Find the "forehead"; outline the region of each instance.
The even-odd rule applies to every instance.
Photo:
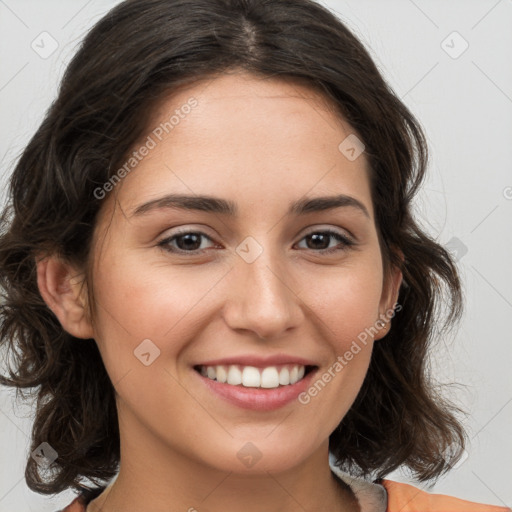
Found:
[[[199,138],[203,140],[210,134],[224,136],[253,134],[254,138],[266,134],[265,143],[270,144],[274,139],[276,143],[282,143],[281,138],[276,139],[269,136],[284,129],[292,136],[295,132],[305,132],[306,124],[310,126],[309,135],[321,139],[328,130],[338,137],[341,133],[353,131],[337,110],[336,106],[315,88],[302,79],[298,82],[289,77],[260,77],[242,71],[238,71],[199,81],[192,85],[181,87],[162,99],[155,109],[147,132],[168,120],[172,114],[188,109],[187,105],[193,97],[197,104],[190,113],[180,116],[180,120],[172,128],[172,136],[166,131],[163,138],[173,138],[174,144],[196,144]],[[189,125],[192,129],[179,129],[179,125],[184,126]]]
[[[311,87],[288,80],[263,78],[244,73],[231,73],[176,89],[158,104],[144,137],[134,147],[135,152],[145,145],[151,147],[126,176],[116,191],[125,211],[134,210],[142,200],[149,200],[165,193],[208,195],[228,198],[238,203],[248,203],[252,208],[260,199],[270,200],[274,195],[284,206],[301,196],[324,195],[335,192],[356,196],[365,203],[372,217],[367,164],[364,153],[354,161],[347,159],[338,147],[354,130],[325,98]]]

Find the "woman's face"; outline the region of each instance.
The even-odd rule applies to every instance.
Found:
[[[95,234],[93,283],[96,312],[94,335],[116,392],[122,439],[154,446],[225,471],[276,471],[288,469],[322,448],[353,402],[367,373],[373,342],[371,336],[383,323],[379,321],[396,299],[400,275],[395,273],[394,287],[383,289],[383,269],[370,193],[367,163],[350,127],[325,107],[321,98],[307,88],[274,80],[261,80],[245,74],[231,74],[181,90],[162,104],[147,136],[135,147],[137,163],[104,201]],[[315,198],[338,197],[327,209]],[[285,383],[301,377],[303,367],[309,372],[294,384]]]

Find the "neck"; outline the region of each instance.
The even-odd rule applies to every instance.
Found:
[[[143,510],[158,512],[177,510],[192,512],[262,512],[289,512],[321,510],[329,510],[335,512],[358,512],[359,507],[351,489],[332,474],[328,461],[328,442],[324,443],[318,450],[302,461],[300,465],[278,473],[265,473],[253,474],[221,471],[174,449],[158,440],[140,425],[126,433],[121,428],[121,447],[120,470],[115,481],[87,506],[87,512],[133,512]]]

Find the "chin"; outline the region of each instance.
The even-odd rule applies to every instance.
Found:
[[[268,437],[262,436],[250,442],[249,437],[242,440],[233,440],[223,449],[217,444],[215,451],[208,450],[208,461],[203,453],[201,457],[206,463],[222,471],[244,475],[266,475],[270,473],[278,473],[285,472],[301,464],[310,452],[314,452],[315,447],[308,447],[304,441],[299,439],[295,442],[289,438],[285,441],[276,439],[272,440]],[[268,432],[264,435],[268,436]]]

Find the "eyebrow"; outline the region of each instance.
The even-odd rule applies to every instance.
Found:
[[[140,216],[159,209],[178,209],[207,212],[211,213],[222,214],[234,217],[238,217],[238,208],[235,202],[220,198],[209,196],[193,196],[185,195],[171,194],[142,204],[135,208],[132,216]],[[286,215],[303,215],[314,212],[318,212],[343,207],[343,208],[350,207],[362,213],[369,219],[371,218],[365,205],[355,198],[341,193],[340,195],[311,198],[304,198],[291,203]]]

